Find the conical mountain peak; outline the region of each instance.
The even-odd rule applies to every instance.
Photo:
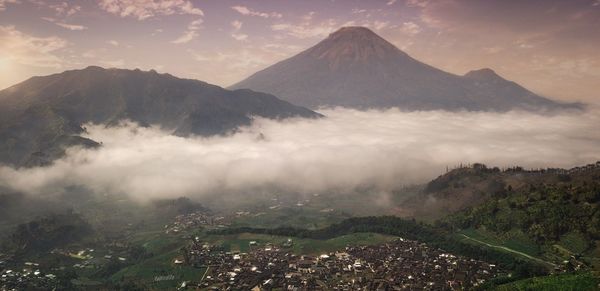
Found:
[[[463,76],[470,79],[479,80],[505,80],[500,76],[493,70],[489,68],[482,68],[484,69],[474,70],[470,71]]]
[[[305,52],[305,55],[315,58],[327,61],[334,67],[338,67],[341,65],[350,65],[357,62],[364,63],[380,60],[379,61],[397,57],[401,55],[408,58],[406,54],[368,28],[355,26],[351,27],[343,27],[332,33],[325,39],[310,49]]]
[[[423,63],[403,52],[368,28],[362,27],[342,27],[314,46],[288,59],[282,61],[252,75],[231,87],[236,88],[247,88],[273,94],[293,103],[312,108],[319,108],[325,106],[342,106],[356,108],[380,108],[399,107],[406,110],[476,110],[505,111],[514,109],[537,110],[550,110],[564,108],[577,108],[578,105],[558,103],[535,94],[515,83],[504,79],[490,69],[483,69],[470,72],[463,76],[452,74]]]
[[[378,35],[367,27],[357,26],[345,26],[347,27],[342,27],[336,31],[330,34],[329,38],[334,37],[354,36],[371,37],[377,38],[379,36]]]

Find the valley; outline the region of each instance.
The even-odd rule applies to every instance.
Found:
[[[184,0],[0,0],[0,291],[157,291],[161,290],[252,291],[396,291],[405,290],[456,291],[591,291],[600,290],[600,71],[600,0],[507,1],[429,0],[238,0],[216,1]]]

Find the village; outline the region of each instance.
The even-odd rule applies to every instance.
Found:
[[[18,270],[14,270],[7,268],[3,268],[5,264],[4,258],[0,262],[0,269],[2,270],[0,273],[0,290],[25,290],[29,289],[44,290],[52,290],[56,285],[58,280],[57,275],[50,273],[45,273],[41,271],[38,263],[30,262],[25,262],[22,269]]]
[[[214,290],[269,290],[273,289],[296,290],[449,290],[475,287],[498,275],[500,271],[495,265],[446,253],[440,249],[430,248],[426,244],[400,238],[389,243],[369,246],[352,246],[336,252],[313,256],[293,254],[287,250],[294,242],[290,239],[280,245],[267,244],[261,245],[254,241],[250,242],[249,251],[245,253],[224,251],[219,247],[194,239],[184,250],[182,256],[174,260],[174,265],[188,265],[206,269],[199,282],[183,282],[179,288],[198,288]]]
[[[176,234],[186,230],[195,229],[199,227],[213,227],[222,228],[230,225],[231,221],[231,217],[219,216],[212,215],[203,211],[196,211],[190,213],[178,215],[175,217],[173,222],[164,226],[165,232],[167,234]]]
[[[1,274],[0,281],[1,290],[25,290],[29,288],[34,288],[37,290],[52,290],[56,286],[57,276],[53,274],[43,274],[40,270],[26,268],[21,271],[4,270]]]
[[[165,234],[172,234],[176,235],[189,230],[195,230],[203,228],[214,229],[225,228],[231,225],[236,220],[251,216],[257,216],[264,215],[264,212],[252,213],[250,211],[240,210],[233,212],[215,214],[201,210],[199,211],[195,211],[188,213],[175,216],[171,223],[164,225],[164,230]]]
[[[128,251],[124,248],[119,248],[107,245],[102,251],[98,252],[90,248],[54,249],[47,255],[53,257],[54,263],[49,264],[47,259],[44,264],[29,261],[21,262],[16,261],[11,258],[6,258],[6,260],[0,260],[0,290],[55,290],[61,284],[61,280],[71,281],[71,277],[67,278],[63,277],[66,273],[75,274],[75,272],[95,272],[113,260],[125,264],[127,260]]]

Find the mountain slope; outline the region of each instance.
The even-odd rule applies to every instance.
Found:
[[[457,110],[483,110],[504,111],[512,109],[547,110],[562,108],[579,108],[577,104],[561,104],[539,96],[510,81],[505,80],[493,73],[491,77],[485,74],[492,71],[488,69],[469,73],[465,76],[454,75],[417,61],[365,27],[343,27],[316,45],[290,58],[273,65],[232,86],[232,88],[246,88],[274,94],[293,103],[312,108],[323,106],[342,106],[358,108],[377,108],[398,107],[409,110],[430,110],[434,109]]]
[[[453,170],[435,179],[426,185],[421,193],[410,198],[399,205],[400,212],[412,217],[434,221],[436,225],[473,243],[490,245],[517,253],[523,253],[560,266],[567,259],[569,264],[560,267],[567,269],[581,265],[600,269],[600,176],[600,162],[596,163],[570,169],[550,169],[528,170],[518,167],[501,170],[497,168],[488,168],[480,164]]]
[[[548,185],[555,185],[596,184],[600,185],[594,180],[600,178],[600,162],[571,169],[558,169],[526,170],[520,167],[509,168],[504,170],[497,168],[489,168],[482,164],[476,164],[472,166],[458,168],[450,171],[427,183],[419,194],[415,194],[401,204],[404,215],[423,219],[432,220],[473,207],[480,205],[494,198],[502,198],[511,193],[522,193],[529,192],[531,186]],[[600,198],[600,191],[597,196]]]
[[[267,118],[308,117],[318,117],[317,113],[278,99],[273,95],[245,90],[229,91],[217,86],[194,80],[180,79],[170,75],[137,70],[105,69],[98,67],[89,67],[82,70],[74,70],[43,77],[35,77],[0,92],[0,162],[16,165],[34,165],[47,162],[62,154],[65,147],[74,145],[97,146],[95,142],[77,136],[85,130],[81,126],[88,122],[113,125],[124,118],[145,125],[158,125],[179,135],[208,135],[223,134],[250,123],[253,115]]]

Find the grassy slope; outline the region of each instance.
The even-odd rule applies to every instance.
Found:
[[[290,250],[297,254],[320,254],[340,250],[349,245],[365,245],[389,242],[397,237],[371,233],[356,233],[341,236],[327,240],[307,239],[293,238],[293,245]],[[208,241],[217,244],[222,244],[226,250],[235,251],[246,252],[250,250],[249,241],[256,241],[261,247],[268,243],[280,245],[286,241],[289,237],[258,234],[242,233],[233,235],[212,235],[202,238]]]
[[[184,266],[175,266],[173,263],[174,259],[178,257],[180,248],[185,245],[186,241],[181,238],[167,235],[161,232],[149,232],[145,233],[141,233],[131,240],[134,242],[144,242],[143,245],[148,251],[153,253],[154,256],[137,264],[129,266],[112,275],[109,279],[113,281],[128,280],[140,281],[150,288],[161,289],[169,289],[174,288],[175,284],[181,283],[183,281],[196,280],[200,279],[205,270],[201,268],[196,268]],[[154,277],[162,275],[174,275],[176,279],[169,281],[154,282]]]
[[[503,241],[496,238],[490,234],[483,234],[477,231],[471,230],[456,233],[455,237],[464,242],[478,245],[482,245],[491,248],[537,263],[539,263],[549,268],[553,268],[557,265],[543,258],[539,257],[539,251],[533,251],[537,249],[535,244],[510,240],[511,241]]]
[[[483,229],[471,229],[462,230],[457,232],[458,235],[461,235],[490,244],[500,246],[535,257],[540,255],[541,251],[538,245],[525,234],[520,231],[515,231],[507,233],[503,236],[496,235],[495,233],[487,231]]]

